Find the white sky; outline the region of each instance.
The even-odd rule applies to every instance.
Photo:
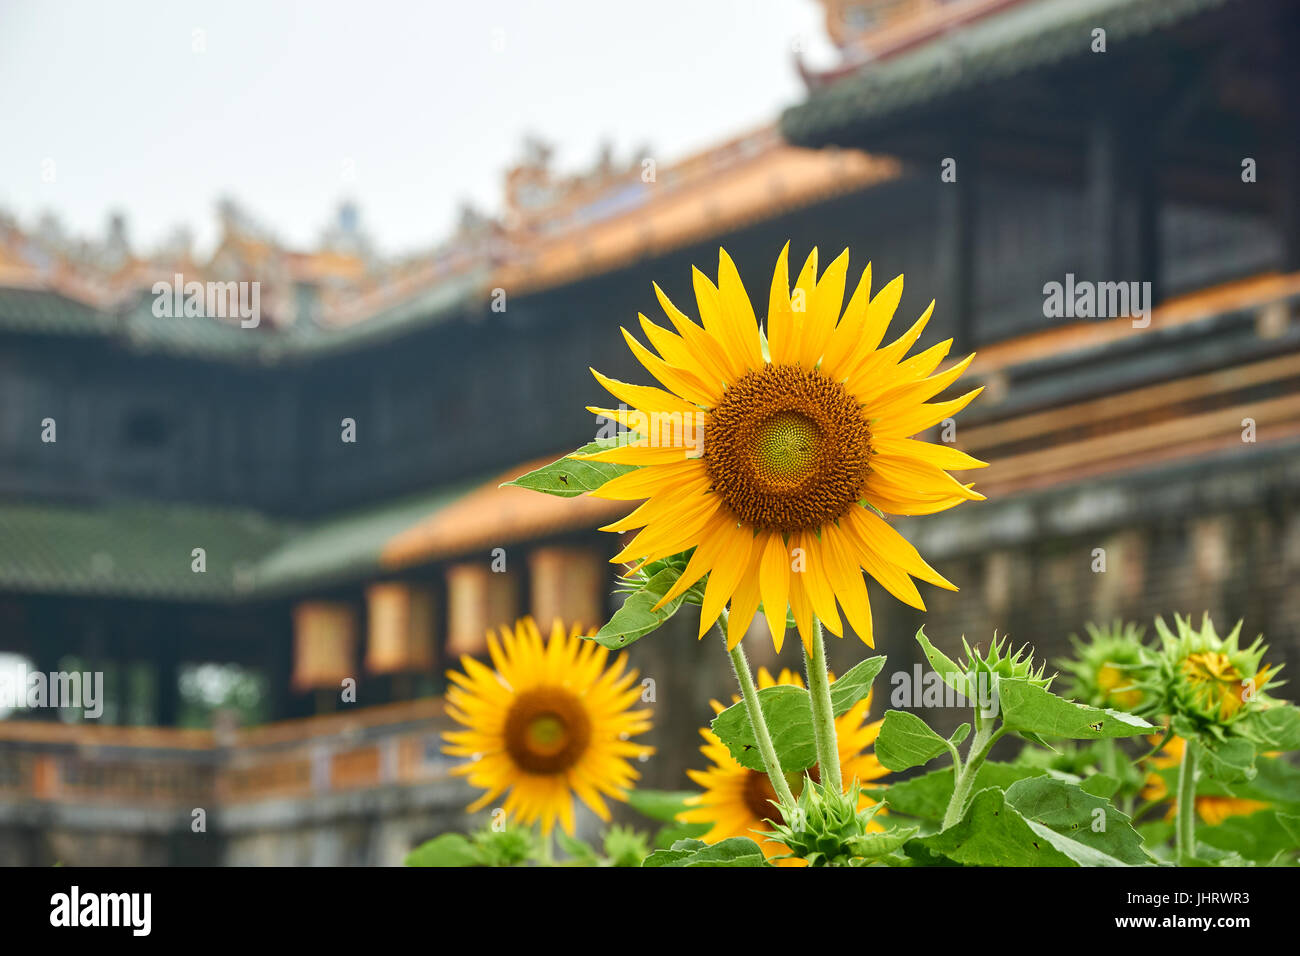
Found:
[[[448,234],[461,198],[494,212],[500,208],[502,171],[518,156],[520,140],[530,130],[557,144],[556,166],[566,174],[591,165],[603,138],[612,140],[619,161],[645,143],[663,163],[764,122],[804,95],[792,61],[797,42],[815,64],[834,61],[817,0],[468,0],[417,3],[363,0],[304,3],[234,0],[219,2],[51,2],[0,0],[0,205],[30,227],[41,212],[51,209],[73,234],[101,236],[111,209],[125,211],[135,248],[152,248],[179,225],[187,225],[206,249],[216,237],[215,202],[232,195],[258,220],[295,248],[314,246],[341,198],[357,200],[363,226],[385,253],[423,248]],[[53,160],[55,182],[42,181],[46,160]],[[195,52],[195,30],[201,30],[205,52]]]

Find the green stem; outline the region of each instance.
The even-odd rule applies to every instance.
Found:
[[[805,663],[810,696],[815,741],[818,759],[820,781],[823,787],[833,785],[842,790],[842,778],[826,657],[822,624],[814,614],[812,618],[812,652],[810,657],[805,648]]]
[[[795,798],[783,773],[759,702],[758,695],[741,643],[737,642],[735,648],[728,651],[763,763],[778,799],[785,807],[795,807]],[[726,628],[729,613],[724,609],[718,626],[726,646],[727,641]]]
[[[974,718],[976,729],[970,745],[968,758],[964,766],[954,766],[954,790],[943,820],[942,829],[946,829],[959,821],[964,813],[978,772],[993,746],[1006,731],[1000,728],[995,731],[993,725],[996,718],[982,718],[977,707]]]
[[[1180,865],[1187,865],[1195,856],[1196,779],[1199,750],[1198,743],[1187,739],[1179,773],[1176,819],[1176,840],[1177,860]]]

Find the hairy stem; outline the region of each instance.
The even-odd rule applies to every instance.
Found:
[[[789,785],[783,773],[758,699],[758,695],[747,660],[740,642],[728,651],[763,763],[779,801],[787,807],[794,807],[795,800]],[[727,642],[726,627],[728,615],[725,609],[718,624],[725,646]]]
[[[805,648],[805,660],[819,770],[820,781],[823,786],[834,786],[842,788],[842,779],[829,678],[826,662],[824,638],[822,624],[814,614],[812,621],[812,641],[811,656]]]
[[[969,754],[964,766],[954,766],[954,790],[943,819],[942,828],[946,829],[959,821],[964,813],[978,772],[993,746],[1004,733],[1004,729],[994,729],[995,718],[983,718],[977,707],[975,715],[975,733],[970,745]]]
[[[1199,746],[1195,741],[1188,739],[1186,743],[1179,773],[1176,822],[1176,840],[1177,860],[1180,865],[1187,865],[1195,856],[1196,780]]]

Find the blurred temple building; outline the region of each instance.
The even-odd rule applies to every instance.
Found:
[[[584,408],[603,396],[587,369],[644,382],[618,330],[653,309],[652,279],[686,308],[693,263],[710,272],[724,244],[760,303],[781,245],[872,260],[877,285],[905,273],[900,326],[938,300],[924,345],[952,336],[986,390],[943,439],[993,464],[970,477],[989,500],[896,524],[961,592],[927,591],[924,616],[872,587],[877,643],[898,670],[911,668],[918,624],[943,647],[1005,631],[1051,658],[1086,621],[1203,612],[1269,638],[1276,663],[1300,664],[1300,81],[1300,7],[1280,0],[820,0],[842,62],[823,70],[796,58],[808,95],[778,118],[676,163],[609,152],[577,176],[555,170],[547,143],[532,139],[507,177],[500,218],[466,209],[455,234],[425,255],[378,262],[348,206],[312,253],[287,250],[230,203],[216,252],[196,263],[185,235],[154,256],[133,255],[124,220],[100,244],[75,244],[50,223],[31,231],[0,222],[0,646],[9,671],[103,673],[104,714],[16,707],[0,724],[0,863],[397,863],[415,843],[466,821],[467,791],[441,751],[443,672],[463,655],[485,654],[485,632],[522,614],[600,625],[613,609],[615,536],[593,530],[622,509],[594,499],[549,497],[499,485],[592,439],[599,425]],[[627,652],[657,686],[655,756],[642,767],[646,785],[683,789],[711,698],[730,693],[725,658],[685,611]],[[189,284],[259,284],[258,316],[173,313]],[[850,638],[831,648],[833,665],[857,660],[862,646]],[[757,664],[775,661],[761,619],[751,653]],[[789,641],[780,662],[797,666],[798,641]]]

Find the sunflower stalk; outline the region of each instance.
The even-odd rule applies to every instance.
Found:
[[[1179,772],[1176,819],[1176,850],[1177,860],[1180,865],[1186,865],[1195,858],[1196,781],[1199,746],[1195,740],[1190,739],[1186,741]]]
[[[820,778],[823,785],[841,787],[841,772],[837,739],[822,624],[814,614],[812,620],[812,651],[810,656],[805,647],[805,664],[810,694],[815,743],[817,752]]]
[[[942,829],[946,829],[959,821],[964,814],[977,775],[993,746],[1005,732],[1004,728],[995,728],[996,718],[984,716],[980,708],[976,706],[974,714],[975,733],[972,739],[965,764],[954,763],[954,789],[943,819]]]
[[[758,697],[758,693],[741,643],[737,642],[734,648],[727,649],[739,685],[746,710],[767,774],[780,803],[786,806],[793,806],[795,802],[793,794],[781,768],[776,752]],[[719,619],[718,628],[723,638],[724,646],[728,644],[727,633],[728,611],[724,608]]]

